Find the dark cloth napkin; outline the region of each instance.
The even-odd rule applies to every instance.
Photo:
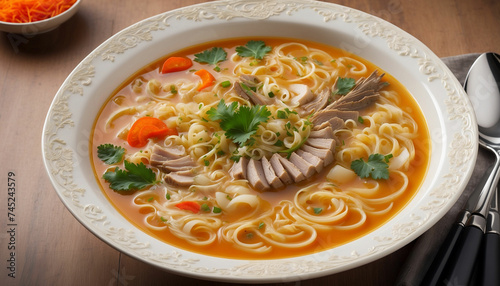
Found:
[[[477,160],[472,176],[460,198],[448,213],[430,229],[414,241],[410,256],[404,264],[395,285],[406,286],[416,286],[420,284],[441,245],[465,204],[469,196],[481,179],[487,168],[493,164],[494,155],[480,147],[479,150]],[[475,60],[481,54],[466,54],[464,55],[442,58],[443,62],[447,65],[463,86],[464,81],[469,69]]]

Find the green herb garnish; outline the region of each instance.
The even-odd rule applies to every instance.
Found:
[[[265,42],[261,41],[257,41],[251,40],[244,46],[240,46],[236,47],[236,51],[239,56],[246,57],[253,57],[256,59],[263,59],[266,53],[270,52],[273,49],[270,47],[265,45]]]
[[[288,117],[285,111],[279,110],[277,112],[277,118],[280,119],[287,119]]]
[[[205,212],[209,212],[210,210],[210,208],[207,203],[205,203],[201,205],[201,210]]]
[[[374,179],[389,179],[388,160],[393,156],[390,154],[385,156],[377,153],[370,155],[366,163],[362,158],[355,160],[351,163],[351,169],[361,178],[365,178],[370,177]]]
[[[121,161],[126,150],[122,147],[113,145],[114,144],[102,144],[97,147],[97,154],[98,158],[108,165],[115,164]]]
[[[125,160],[124,162],[125,170],[121,170],[118,166],[114,171],[108,170],[103,176],[104,179],[110,183],[110,188],[117,191],[128,191],[142,189],[160,182],[156,180],[156,176],[154,172],[150,169],[146,167],[143,163],[136,164],[129,162]]]
[[[222,48],[218,47],[213,47],[213,48],[194,55],[195,57],[194,61],[201,63],[207,63],[213,65],[217,65],[220,61],[225,61],[227,57],[227,53]]]
[[[220,83],[221,87],[226,88],[231,86],[231,82],[229,81],[224,81]]]
[[[323,211],[323,209],[318,207],[317,208],[313,208],[314,213],[318,215],[319,214]]]
[[[220,119],[220,127],[225,131],[225,135],[241,146],[244,146],[247,141],[256,133],[258,126],[261,122],[267,122],[271,113],[265,106],[256,105],[252,107],[244,106],[238,106],[238,102],[234,102],[229,105],[226,105],[223,99],[218,104],[217,109],[211,108],[207,113],[209,119],[215,121]]]
[[[355,80],[352,78],[345,78],[339,77],[336,84],[336,89],[334,92],[335,95],[345,95],[354,88],[355,84]]]
[[[173,94],[177,94],[178,92],[175,85],[171,85],[170,88],[170,92]]]

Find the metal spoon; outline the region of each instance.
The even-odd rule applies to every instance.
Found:
[[[466,79],[464,87],[471,101],[475,111],[479,130],[479,142],[481,146],[491,151],[495,157],[495,162],[483,186],[477,186],[481,189],[477,205],[471,209],[471,214],[465,225],[464,231],[459,237],[441,276],[441,283],[451,283],[455,285],[468,285],[472,275],[486,227],[486,221],[491,201],[500,177],[499,171],[500,167],[500,56],[493,53],[485,53],[478,57],[472,66]]]

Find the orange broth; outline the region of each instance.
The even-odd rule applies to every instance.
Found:
[[[380,215],[370,215],[362,227],[351,230],[334,231],[324,232],[318,231],[318,237],[312,245],[299,249],[289,249],[274,247],[271,252],[263,254],[256,254],[239,250],[233,247],[230,243],[222,241],[215,242],[208,246],[194,246],[173,235],[168,231],[155,231],[146,227],[144,223],[148,210],[132,204],[133,194],[124,194],[113,191],[103,179],[102,175],[108,166],[101,162],[97,157],[97,146],[104,143],[111,143],[133,152],[138,150],[129,146],[125,140],[116,138],[115,134],[104,134],[98,129],[113,110],[115,100],[127,101],[126,97],[121,97],[125,90],[130,89],[130,85],[137,76],[147,77],[147,72],[158,72],[167,56],[145,67],[133,75],[118,88],[103,107],[95,123],[90,146],[91,160],[94,167],[95,175],[101,186],[103,192],[116,209],[127,219],[144,232],[166,243],[182,249],[211,256],[239,259],[276,259],[310,254],[336,247],[357,239],[378,228],[399,213],[409,202],[416,193],[424,179],[428,166],[430,154],[430,141],[427,125],[419,106],[409,92],[392,75],[386,74],[382,80],[389,83],[389,88],[395,90],[400,96],[400,107],[411,115],[418,125],[419,129],[419,138],[413,140],[416,148],[416,155],[415,162],[407,173],[409,180],[409,184],[407,189],[403,194],[393,201],[393,207],[388,213]],[[296,39],[268,38],[263,37],[257,40],[264,40],[266,44],[273,47],[285,42],[297,42],[326,51],[335,58],[347,55],[358,60],[366,65],[371,70],[380,69],[368,61],[339,49],[321,44]],[[254,192],[274,206],[282,199],[292,200],[295,193],[298,189],[316,182],[324,181],[329,168],[325,168],[326,170],[310,179],[295,186],[291,185],[280,191],[264,193]],[[200,52],[215,46],[224,48],[229,53],[237,46],[242,45],[255,38],[239,38],[208,43],[188,48],[168,56],[185,56]],[[379,180],[382,189],[389,194],[394,187],[383,180]],[[226,62],[222,62],[218,64],[222,69],[228,66]],[[114,125],[125,124],[121,118]],[[363,184],[360,178],[355,184]],[[130,120],[130,116],[125,116]]]

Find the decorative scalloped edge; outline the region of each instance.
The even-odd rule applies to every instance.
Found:
[[[456,185],[463,183],[463,178],[459,175],[465,172],[467,164],[463,164],[473,159],[475,153],[472,112],[467,100],[459,91],[461,87],[448,77],[440,64],[432,61],[426,51],[420,50],[411,38],[399,32],[386,22],[368,14],[349,8],[316,1],[303,0],[249,1],[242,0],[236,1],[225,0],[188,7],[158,15],[138,23],[120,32],[96,50],[78,66],[58,94],[51,108],[48,116],[49,122],[44,133],[45,155],[48,169],[53,180],[64,190],[62,193],[66,200],[81,209],[86,219],[100,228],[112,240],[130,252],[145,260],[171,269],[188,270],[194,273],[211,274],[236,277],[298,276],[334,268],[380,252],[416,231],[437,212],[456,194]],[[430,193],[436,199],[421,208],[425,212],[425,216],[412,215],[412,221],[394,226],[390,235],[383,237],[376,237],[377,245],[361,255],[354,251],[348,256],[330,255],[326,261],[310,259],[287,261],[259,261],[247,263],[228,269],[198,267],[196,259],[183,258],[179,252],[157,253],[149,250],[150,244],[137,241],[134,230],[112,227],[99,206],[93,205],[81,205],[80,198],[84,196],[85,191],[73,182],[74,151],[57,135],[61,129],[75,127],[67,102],[72,95],[83,95],[84,86],[90,86],[95,73],[94,60],[114,62],[116,55],[124,53],[128,50],[153,39],[152,32],[168,28],[170,21],[185,19],[191,21],[208,21],[214,19],[230,20],[235,18],[264,19],[284,13],[290,15],[302,9],[311,9],[324,18],[324,22],[341,20],[348,23],[355,23],[366,36],[383,38],[389,47],[401,56],[414,58],[418,60],[420,72],[427,76],[429,81],[439,80],[447,92],[446,106],[449,120],[458,120],[463,127],[463,133],[454,134],[451,144],[451,152],[447,155],[450,162],[450,172],[444,176],[444,182]]]

